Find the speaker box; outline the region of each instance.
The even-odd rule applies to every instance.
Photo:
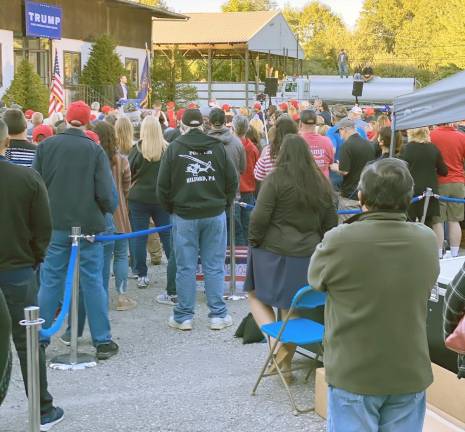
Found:
[[[363,85],[364,85],[363,81],[354,81],[353,84],[352,96],[358,97],[362,96],[363,90]]]
[[[264,93],[271,97],[275,97],[277,93],[278,85],[278,79],[276,78],[265,78],[265,88]]]

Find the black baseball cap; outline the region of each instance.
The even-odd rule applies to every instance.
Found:
[[[203,118],[201,113],[200,110],[196,109],[187,109],[184,113],[182,117],[182,122],[185,126],[192,127],[198,127],[202,125],[203,125]]]
[[[306,109],[307,110],[303,110],[300,114],[300,121],[305,124],[311,125],[315,125],[317,122],[317,115],[315,111],[314,110]]]
[[[226,117],[225,112],[221,109],[217,108],[213,108],[210,112],[209,116],[209,120],[212,125],[215,126],[220,126],[224,125],[226,121]]]

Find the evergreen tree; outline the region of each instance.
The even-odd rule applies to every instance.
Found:
[[[173,101],[183,104],[197,99],[197,92],[194,86],[180,83],[192,81],[194,77],[190,70],[189,65],[185,57],[177,50],[173,50],[170,56],[161,55],[156,53],[153,59],[152,70],[153,92],[153,99],[158,99],[164,102]]]
[[[97,92],[101,93],[104,86],[114,85],[118,82],[121,75],[127,74],[121,61],[115,50],[116,44],[109,35],[103,34],[96,39],[91,51],[89,59],[81,74],[80,83],[89,86]]]
[[[16,103],[26,109],[31,109],[34,111],[43,113],[46,117],[48,113],[49,95],[49,90],[46,85],[44,85],[40,77],[36,72],[31,64],[25,59],[18,65],[17,71],[9,88],[3,97],[3,101],[8,105]]]

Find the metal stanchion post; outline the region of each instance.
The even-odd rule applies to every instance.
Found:
[[[71,236],[72,240],[72,245],[78,247],[78,252],[74,272],[72,292],[70,314],[71,325],[70,354],[60,355],[51,360],[50,365],[51,369],[70,370],[78,370],[96,366],[97,364],[94,356],[78,352],[78,321],[79,299],[79,292],[80,280],[79,276],[80,270],[80,259],[79,259],[81,231],[81,227],[73,227]]]
[[[28,432],[40,432],[40,389],[39,366],[39,333],[40,327],[44,320],[40,318],[40,308],[36,306],[31,306],[24,309],[25,319],[19,323],[26,327],[27,343],[27,372],[28,382],[27,386],[28,398],[29,425]]]
[[[233,202],[230,208],[230,213],[229,230],[230,234],[229,238],[230,242],[230,281],[229,294],[227,297],[228,300],[240,300],[246,298],[243,296],[238,296],[236,293],[236,265],[235,232],[235,203]]]
[[[425,192],[425,200],[424,204],[423,213],[421,220],[421,223],[424,224],[426,219],[428,209],[430,200],[433,196],[433,192],[431,188],[427,188]]]

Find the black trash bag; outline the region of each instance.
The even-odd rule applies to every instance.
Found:
[[[243,344],[258,343],[264,342],[265,338],[263,334],[256,323],[251,313],[249,313],[242,321],[235,333],[235,337],[242,338],[243,340]]]

